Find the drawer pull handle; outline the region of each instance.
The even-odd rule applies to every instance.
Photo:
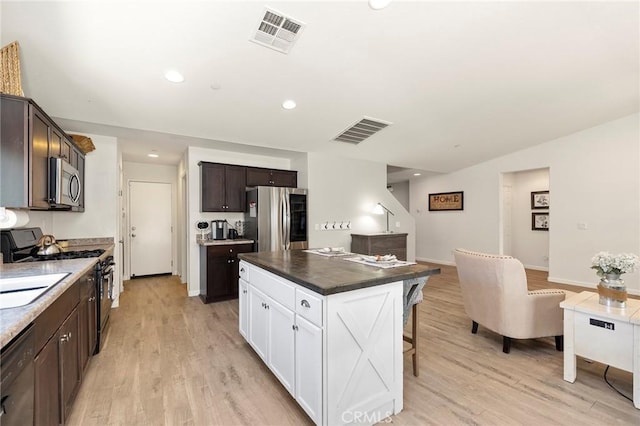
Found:
[[[305,307],[306,308],[310,308],[310,306],[309,302],[305,299],[304,298],[301,302],[301,306]]]

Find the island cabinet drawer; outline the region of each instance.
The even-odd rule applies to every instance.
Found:
[[[240,261],[239,266],[239,278],[242,279],[247,282],[250,282],[250,273],[249,275],[250,268],[248,263],[244,261]]]
[[[262,269],[251,267],[249,272],[250,276],[250,284],[261,291],[268,296],[293,312],[295,309],[295,289],[293,285],[276,275]]]
[[[295,310],[297,314],[303,317],[317,326],[322,327],[322,311],[323,301],[322,296],[308,290],[297,287],[296,292]]]

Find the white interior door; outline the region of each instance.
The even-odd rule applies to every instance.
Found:
[[[130,213],[129,230],[130,252],[130,273],[132,277],[137,276],[170,273],[172,272],[172,232],[171,183],[129,182],[129,199]]]

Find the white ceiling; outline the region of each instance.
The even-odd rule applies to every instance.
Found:
[[[172,1],[1,2],[1,44],[17,40],[21,46],[23,89],[67,130],[118,136],[127,161],[147,161],[145,154],[154,148],[162,157],[155,161],[176,164],[187,144],[247,150],[266,155],[271,147],[288,152],[320,152],[437,172],[452,171],[639,111],[639,2],[469,2],[395,1],[385,10],[373,11],[364,0],[347,2],[312,1]],[[267,5],[306,23],[301,37],[288,56],[249,41]],[[394,123],[357,146],[331,141],[336,135],[366,115]],[[163,73],[174,68],[186,75],[184,84],[166,82]],[[299,108],[287,112],[279,106],[287,98],[295,99]]]

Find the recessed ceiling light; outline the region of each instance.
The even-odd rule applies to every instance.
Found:
[[[151,153],[147,155],[149,156],[148,157],[154,158],[158,158],[160,156],[157,154]]]
[[[296,108],[296,102],[292,100],[286,100],[282,103],[282,107],[285,109],[290,110]]]
[[[389,5],[392,0],[369,0],[369,7],[374,10],[379,10],[383,9]]]
[[[419,176],[422,174],[420,173],[414,173],[413,176]]]
[[[179,72],[174,70],[170,70],[165,73],[165,77],[168,81],[176,83],[180,83],[184,81],[184,76],[180,73]]]

